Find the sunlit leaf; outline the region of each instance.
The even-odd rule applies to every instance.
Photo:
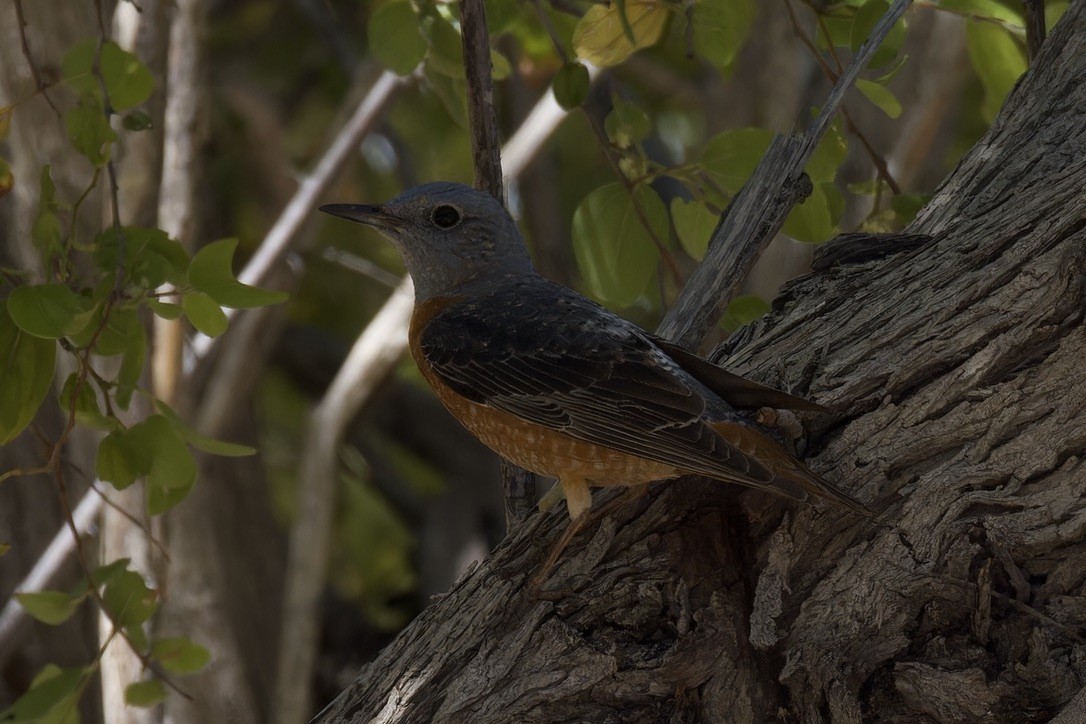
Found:
[[[829,127],[808,161],[804,170],[815,184],[826,181],[834,180],[840,167],[847,155],[847,142],[838,122],[834,122]]]
[[[30,335],[18,327],[9,315],[6,304],[0,303],[0,360],[0,444],[5,444],[20,434],[34,417],[52,382],[56,358],[56,345],[54,341]]]
[[[238,308],[255,307],[278,303],[287,300],[287,295],[281,292],[267,290],[243,284],[236,279],[232,270],[232,259],[237,243],[237,239],[224,239],[208,245],[199,250],[193,258],[188,271],[189,282],[198,290],[207,294],[222,306]]]
[[[644,183],[635,187],[632,201],[625,187],[619,184],[609,184],[592,191],[577,208],[573,218],[572,233],[575,256],[589,291],[603,301],[621,306],[629,306],[642,294],[655,271],[659,256],[657,247],[638,215],[638,208],[647,220],[657,239],[663,241],[669,237],[666,210],[661,198]]]
[[[397,1],[381,5],[370,18],[368,26],[369,49],[381,64],[399,75],[409,75],[421,63],[426,54],[428,45],[420,30],[420,21],[410,3]]]
[[[936,0],[936,6],[945,10],[976,19],[987,19],[1022,28],[1026,27],[1023,15],[1008,3],[999,2],[999,0]]]
[[[723,73],[730,73],[734,61],[745,42],[754,19],[756,6],[754,0],[698,0],[694,5],[692,13],[693,42],[695,52],[701,57],[707,60]]]
[[[573,45],[578,57],[602,68],[619,64],[639,49],[655,44],[662,35],[671,12],[661,0],[625,0],[625,2],[612,2],[608,4],[593,4],[577,24],[573,37]]]

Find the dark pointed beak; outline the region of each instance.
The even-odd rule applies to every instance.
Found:
[[[319,207],[319,211],[335,216],[381,229],[391,231],[398,231],[402,226],[400,219],[385,212],[380,206],[361,204],[327,204]]]

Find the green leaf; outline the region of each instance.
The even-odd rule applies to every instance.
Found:
[[[889,7],[889,3],[885,0],[869,0],[857,9],[852,26],[850,38],[850,46],[854,53],[867,41],[875,24],[884,16]],[[893,61],[897,56],[903,46],[906,34],[905,20],[903,16],[894,25],[873,55],[868,64],[868,68],[879,68]]]
[[[130,429],[121,429],[115,430],[105,437],[99,445],[96,461],[96,472],[99,479],[108,482],[119,490],[124,489],[149,472],[153,451],[146,446],[144,438],[137,431],[138,425]]]
[[[0,444],[6,444],[20,434],[34,417],[52,382],[56,358],[56,345],[54,341],[32,336],[20,329],[10,317],[6,304],[0,303]]]
[[[31,230],[31,237],[36,247],[46,258],[51,260],[60,250],[63,237],[63,232],[60,220],[57,214],[59,206],[55,199],[55,186],[51,178],[51,170],[49,164],[42,167],[40,179],[40,186],[39,209]]]
[[[59,396],[59,404],[63,410],[74,410],[76,422],[84,426],[94,429],[108,431],[116,430],[120,424],[116,419],[102,414],[98,404],[96,393],[89,380],[85,380],[80,384],[78,373],[73,372],[67,378]]]
[[[843,206],[843,200],[835,185],[831,182],[815,183],[811,196],[792,210],[785,222],[782,231],[796,240],[809,243],[821,243],[833,237],[837,232],[837,225]]]
[[[34,618],[47,624],[56,625],[70,618],[82,601],[82,597],[73,597],[64,592],[58,591],[41,591],[33,593],[15,593],[14,597],[26,612]]]
[[[609,184],[592,191],[576,209],[571,226],[575,256],[589,291],[603,301],[621,306],[629,306],[643,293],[657,266],[659,253],[655,242],[643,225],[634,206],[634,202],[647,219],[658,240],[668,239],[668,226],[665,206],[658,195],[647,184],[634,187],[633,200],[621,184]]]
[[[151,649],[151,657],[160,662],[165,670],[178,674],[187,674],[200,670],[210,662],[211,657],[208,650],[186,638],[177,637],[161,639],[155,642]]]
[[[693,44],[696,54],[708,61],[722,73],[730,74],[733,64],[747,37],[754,18],[756,6],[753,0],[698,0],[694,5],[692,13]]]
[[[74,724],[78,723],[78,698],[86,683],[90,673],[83,668],[62,669],[50,663],[41,669],[32,682],[30,688],[8,708],[0,712],[0,722],[7,724],[25,723]]]
[[[137,132],[153,129],[153,121],[149,115],[141,111],[133,111],[123,117],[122,124],[125,129],[130,131]]]
[[[232,270],[232,259],[237,243],[237,239],[224,239],[205,246],[193,257],[188,273],[189,282],[198,290],[207,294],[222,306],[237,308],[259,307],[284,301],[289,297],[284,293],[252,287],[237,281]]]
[[[225,331],[228,325],[228,319],[220,306],[207,294],[200,292],[190,292],[183,297],[182,308],[185,314],[196,329],[210,337],[215,337]]]
[[[110,157],[109,145],[118,138],[110,126],[100,99],[92,93],[85,93],[80,99],[78,104],[65,114],[65,123],[68,135],[75,149],[96,166],[103,166]]]
[[[35,336],[47,339],[57,339],[85,328],[90,321],[94,306],[91,300],[76,293],[63,284],[52,283],[39,285],[19,287],[12,292],[8,299],[8,311],[15,323],[24,331]]]
[[[382,65],[400,75],[410,75],[426,56],[428,45],[420,30],[420,21],[409,2],[395,1],[384,4],[375,11],[370,18],[367,30],[370,50]]]
[[[175,427],[163,415],[153,415],[139,425],[141,436],[146,436],[146,444],[152,451],[150,469],[147,474],[148,512],[152,515],[160,514],[187,497],[195,481],[197,472],[196,462]]]
[[[1022,13],[1014,9],[1008,4],[994,0],[937,0],[936,6],[942,9],[974,19],[986,19],[991,20],[1021,29],[1025,28],[1025,22]]]
[[[147,621],[158,608],[158,594],[153,590],[148,588],[142,576],[133,571],[125,570],[115,575],[105,586],[102,593],[102,601],[106,610],[117,624],[121,626],[139,625]]]
[[[99,62],[99,73],[109,95],[109,101],[114,111],[124,111],[147,100],[154,88],[154,79],[148,68],[134,55],[124,50],[110,40],[102,44]],[[62,62],[62,72],[69,85],[81,93],[90,93],[101,99],[101,90],[98,79],[94,75],[94,62],[98,53],[96,40],[88,40],[79,43],[71,48]]]
[[[889,89],[876,82],[864,79],[857,79],[856,84],[857,89],[861,91],[865,97],[891,118],[898,118],[903,110],[901,104]]]
[[[98,567],[92,572],[91,579],[96,587],[100,587],[112,580],[123,571],[127,570],[130,560],[129,558],[121,558]],[[84,587],[88,584],[84,580]]]
[[[643,109],[634,104],[615,97],[613,101],[613,108],[606,118],[604,126],[608,137],[615,146],[625,149],[629,148],[649,135],[652,128],[650,119]]]
[[[147,345],[146,332],[142,324],[135,323],[132,334],[126,338],[128,343],[124,352],[116,380],[117,387],[114,394],[117,403],[123,409],[127,409],[140,378],[143,373],[147,352]]]
[[[163,683],[157,679],[151,679],[130,684],[125,689],[125,700],[128,705],[144,708],[154,706],[165,700],[167,693]]]
[[[491,75],[493,80],[498,81],[506,79],[512,72],[512,68],[507,58],[500,52],[492,48],[490,52],[491,70]]]
[[[573,45],[578,57],[600,67],[607,67],[619,64],[639,49],[655,44],[662,36],[670,14],[668,6],[658,0],[625,0],[625,2],[612,2],[608,4],[593,4],[576,25],[573,37]]]
[[[156,408],[173,426],[183,440],[187,443],[205,452],[227,457],[243,457],[255,454],[256,450],[249,446],[217,440],[203,435],[187,425],[177,413],[165,403],[157,399],[153,401]]]
[[[710,139],[702,155],[701,164],[718,186],[732,196],[737,193],[756,168],[773,138],[772,131],[760,128],[746,128],[722,132]]]
[[[564,65],[555,76],[552,84],[555,98],[559,105],[566,110],[571,110],[581,105],[587,97],[590,86],[590,76],[587,68],[582,63],[572,62]]]
[[[814,151],[805,168],[806,172],[814,184],[834,180],[840,167],[846,158],[847,152],[847,144],[844,136],[841,132],[839,123],[835,121],[829,127]]]
[[[909,193],[902,193],[895,196],[891,202],[891,207],[898,216],[902,226],[906,225],[914,220],[918,213],[931,198],[931,194]]]
[[[7,543],[0,543],[0,556],[2,556],[9,552],[11,548],[11,545]]]
[[[184,284],[190,261],[187,252],[179,242],[170,238],[162,229],[126,226],[119,231],[113,227],[105,229],[95,237],[93,256],[96,266],[105,273],[112,273],[119,267],[124,267],[126,283],[135,284],[144,290],[152,290],[167,282],[177,285]]]
[[[719,221],[719,216],[702,203],[697,201],[685,201],[676,197],[671,203],[670,207],[672,219],[682,247],[693,258],[699,261],[703,258],[712,235]]]
[[[991,123],[1020,76],[1025,72],[1027,65],[1025,53],[1008,31],[995,24],[969,21],[967,25],[967,45],[971,62],[980,79],[985,92],[980,114],[986,122]]]
[[[440,17],[432,16],[425,19],[423,25],[425,34],[430,45],[427,57],[428,65],[437,72],[455,79],[464,79],[465,75],[463,63],[462,41],[459,33],[449,22]]]
[[[426,62],[423,72],[427,85],[440,100],[445,107],[451,119],[462,128],[467,128],[468,122],[466,98],[467,94],[466,83],[463,77],[457,78],[442,73],[436,70],[432,62]]]
[[[146,303],[154,314],[166,320],[175,320],[180,318],[183,312],[183,308],[180,304],[164,302],[154,299],[147,299]]]
[[[0,156],[0,198],[4,197],[13,189],[15,180],[11,168],[10,163],[4,158]]]
[[[743,326],[763,316],[770,311],[770,306],[766,301],[755,295],[743,295],[734,298],[729,304],[721,321],[722,326],[729,332],[733,332]]]

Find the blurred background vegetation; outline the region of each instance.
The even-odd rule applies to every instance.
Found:
[[[568,284],[652,329],[700,258],[720,213],[757,163],[772,135],[804,128],[842,66],[889,4],[880,0],[712,0],[594,4],[577,0],[487,0],[496,84],[495,105],[504,139],[509,139],[554,82],[568,114],[521,177],[507,180],[508,201],[545,276]],[[148,66],[157,84],[143,106],[152,128],[120,131],[113,152],[122,173],[136,154],[148,154],[149,176],[121,176],[121,211],[126,223],[156,227],[168,37],[178,15],[195,11],[201,74],[194,202],[187,214],[189,252],[224,236],[238,238],[237,269],[256,249],[346,120],[385,69],[413,78],[386,107],[321,201],[377,203],[421,181],[472,179],[456,4],[419,0],[223,0],[177,3],[103,3],[104,31]],[[200,459],[199,494],[146,529],[172,549],[186,509],[200,511],[212,552],[169,589],[170,566],[185,568],[183,544],[166,561],[149,554],[163,608],[159,624],[212,649],[212,672],[235,666],[245,722],[271,719],[287,528],[298,514],[299,460],[309,412],[404,272],[394,249],[368,229],[312,214],[296,236],[286,261],[262,284],[290,290],[290,300],[264,317],[258,344],[237,349],[229,331],[222,340],[223,355],[242,355],[245,373],[215,434],[257,448],[255,459]],[[1028,61],[1024,4],[1015,0],[918,1],[891,35],[808,168],[815,192],[792,216],[724,318],[715,341],[766,311],[779,285],[809,268],[813,246],[844,230],[894,231],[906,225],[957,160],[985,131]],[[321,649],[313,684],[315,702],[326,702],[421,609],[501,539],[504,526],[497,461],[439,408],[408,359],[379,385],[341,445],[327,589],[322,596]],[[0,296],[26,281],[49,278],[27,231],[38,212],[40,167],[51,163],[65,220],[84,192],[91,210],[71,222],[85,244],[110,221],[108,186],[74,150],[59,118],[78,98],[62,80],[63,59],[80,40],[101,38],[92,0],[24,2],[25,37],[13,3],[4,6],[0,107],[4,107],[0,265],[9,269]],[[47,478],[22,476],[0,482],[0,542],[12,548],[0,561],[0,600],[9,598],[63,522],[63,508]],[[68,667],[94,659],[98,624],[90,609],[56,628],[37,622],[1,650],[0,707],[13,703],[48,662]],[[55,440],[63,409],[43,410],[31,430],[0,450],[0,472],[41,463],[41,440]],[[218,646],[222,632],[169,603],[203,582],[201,566],[212,566],[206,582],[237,640],[235,648]],[[183,378],[177,408],[195,425],[214,390],[215,368]],[[95,438],[87,432],[68,448],[71,505],[93,478]],[[92,687],[81,707],[87,720],[119,721]],[[66,589],[78,579],[78,566],[70,561],[47,587]],[[1067,4],[1047,1],[1045,20],[1053,25]],[[39,90],[23,49],[24,36],[45,92]],[[593,84],[582,62],[601,67]]]

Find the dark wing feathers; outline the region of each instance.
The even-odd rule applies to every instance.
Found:
[[[675,344],[653,335],[652,341],[664,351],[685,370],[718,395],[733,407],[740,409],[756,409],[762,407],[804,411],[827,412],[825,408],[818,404],[736,375],[694,354]]]
[[[728,372],[706,383],[700,366],[661,351],[655,338],[567,289],[541,280],[490,293],[486,298],[453,304],[432,318],[420,336],[419,348],[435,374],[454,391],[469,399],[577,438],[696,473],[803,498],[801,488],[818,494],[814,473],[793,474],[806,469],[794,459],[784,471],[771,469],[727,440],[720,427],[742,438],[747,434],[763,439],[769,450],[780,446],[735,418],[735,422],[707,420],[705,386],[716,391],[722,378],[729,390],[740,389],[740,403],[762,389],[778,393],[769,404],[784,400],[797,409],[809,409],[794,403],[809,403],[754,383],[739,385]],[[720,369],[685,352],[704,366]],[[836,500],[840,494],[822,494]]]

